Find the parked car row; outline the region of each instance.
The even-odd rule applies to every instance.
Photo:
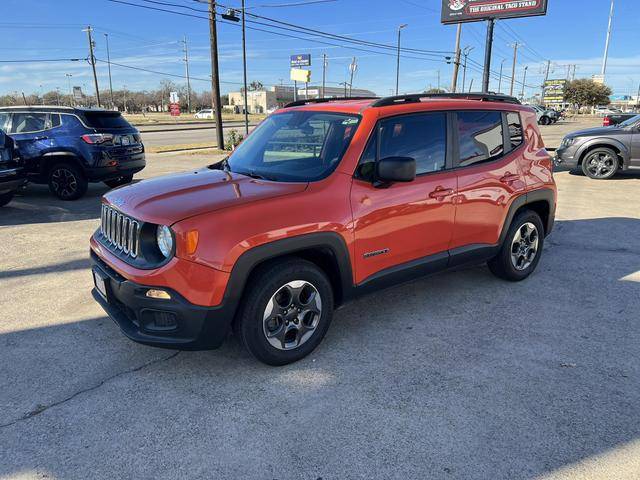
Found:
[[[24,184],[24,177],[33,183],[48,184],[50,191],[62,200],[76,200],[84,195],[90,182],[103,182],[112,188],[131,182],[134,175],[145,167],[145,151],[139,132],[117,111],[65,107],[33,106],[0,108],[0,129],[2,142],[2,159],[0,163],[0,183],[8,186],[0,186],[0,204],[5,198],[7,204],[15,190]]]
[[[555,110],[551,109],[547,109],[541,106],[537,105],[527,105],[533,108],[536,113],[537,123],[541,125],[548,125],[557,122],[561,117],[561,113]]]
[[[634,116],[616,125],[580,130],[565,136],[560,146],[556,151],[556,163],[571,169],[581,169],[584,174],[590,178],[602,180],[611,178],[619,171],[640,172],[640,114]]]

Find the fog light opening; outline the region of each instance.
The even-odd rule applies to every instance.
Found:
[[[148,289],[146,293],[146,297],[157,299],[164,299],[166,300],[171,299],[171,295],[167,292],[163,290],[155,289]]]

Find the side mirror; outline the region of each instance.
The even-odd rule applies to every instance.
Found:
[[[416,162],[414,158],[408,157],[387,157],[378,161],[376,164],[375,186],[384,186],[394,182],[410,182],[414,180],[416,176]]]

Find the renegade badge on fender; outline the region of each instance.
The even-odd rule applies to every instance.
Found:
[[[102,202],[101,225],[91,239],[94,283],[93,295],[129,338],[145,344],[178,349],[214,348],[221,344],[231,329],[256,358],[273,366],[294,362],[313,351],[327,332],[335,308],[353,297],[402,281],[466,263],[487,261],[492,273],[507,280],[522,281],[535,270],[554,222],[556,192],[550,155],[546,152],[537,126],[535,112],[511,97],[492,94],[418,94],[378,99],[340,99],[293,102],[269,117],[223,162],[201,170],[148,180],[107,193]]]

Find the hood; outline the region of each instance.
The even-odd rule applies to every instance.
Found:
[[[186,218],[233,206],[303,191],[307,188],[308,183],[289,183],[265,181],[230,172],[204,169],[150,179],[110,191],[104,197],[105,201],[123,213],[137,219],[153,223],[171,225]]]
[[[606,136],[618,134],[625,132],[625,130],[614,126],[608,127],[598,127],[580,130],[571,133],[566,136],[568,137],[594,136]]]

